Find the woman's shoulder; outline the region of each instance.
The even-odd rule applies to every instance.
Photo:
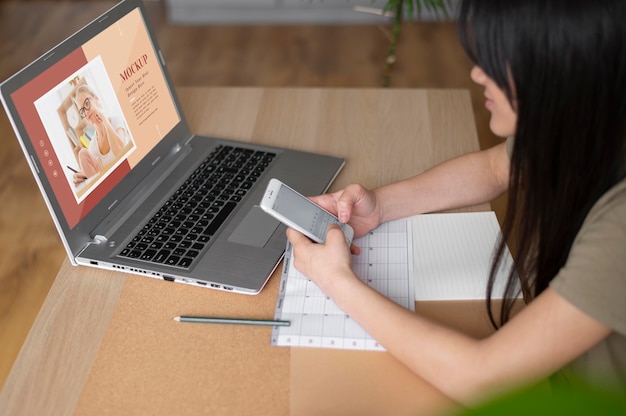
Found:
[[[591,316],[626,335],[626,310],[623,306],[623,302],[626,297],[626,179],[625,178],[606,192],[596,203],[589,212],[570,250],[566,263],[549,285],[560,294]]]
[[[594,205],[587,216],[582,228],[582,232],[587,224],[598,221],[607,222],[618,224],[626,225],[626,177],[625,177],[606,192]]]
[[[587,215],[575,240],[572,249],[580,246],[588,250],[593,250],[593,246],[619,257],[622,264],[626,269],[626,256],[624,251],[626,247],[626,178],[624,178],[612,187],[601,197],[596,202]],[[608,249],[612,247],[615,249]]]
[[[119,116],[111,116],[110,115],[109,120],[114,128],[125,127],[125,123],[126,125],[124,118],[123,118]]]

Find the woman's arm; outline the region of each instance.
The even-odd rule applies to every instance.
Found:
[[[110,120],[106,118],[104,123],[104,127],[107,133],[106,137],[109,142],[109,145],[114,155],[118,156],[123,148],[124,146],[124,142],[123,138],[120,134],[120,129],[114,128]]]
[[[360,288],[350,286],[350,296],[330,295],[340,307],[357,322],[392,354],[417,374],[451,397],[461,402],[470,403],[492,394],[546,377],[586,351],[609,334],[610,330],[581,312],[553,291],[548,289],[499,331],[484,340],[476,340],[456,331],[434,323],[400,307],[363,284],[359,284]]]
[[[347,262],[349,255],[340,230],[334,227],[329,230],[326,244],[314,244],[297,232],[289,230],[289,238],[294,243],[296,268],[316,282],[325,294],[333,299],[342,310],[357,322],[392,354],[417,374],[451,397],[461,402],[470,403],[495,393],[546,377],[586,351],[609,334],[611,330],[586,315],[549,288],[493,335],[483,340],[478,340],[433,322],[403,308],[363,283],[355,275]]]
[[[507,190],[508,184],[510,161],[506,151],[506,143],[502,143],[486,150],[466,154],[442,163],[416,176],[375,189],[374,192],[381,205],[382,215],[382,222],[428,212],[433,212],[452,209],[474,205],[490,201]]]
[[[349,222],[355,230],[355,236],[360,237],[383,222],[423,213],[452,209],[487,202],[507,190],[510,163],[506,150],[506,144],[502,143],[486,150],[467,154],[445,162],[413,177],[380,187],[371,191],[359,185],[353,184],[339,191],[310,198],[335,215],[343,222]]]

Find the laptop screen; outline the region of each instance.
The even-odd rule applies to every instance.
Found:
[[[181,120],[156,51],[139,8],[135,8],[44,70],[13,92],[10,96],[34,152],[39,161],[38,168],[42,169],[69,229],[74,228]]]

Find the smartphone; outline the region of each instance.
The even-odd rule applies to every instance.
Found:
[[[315,242],[321,243],[325,242],[327,230],[330,224],[338,224],[343,231],[346,241],[350,245],[354,235],[354,230],[347,224],[342,223],[332,214],[277,179],[272,178],[269,183],[266,189],[260,205],[263,210],[286,225],[302,233]]]

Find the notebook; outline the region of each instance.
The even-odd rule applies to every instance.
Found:
[[[305,194],[320,194],[328,188],[345,163],[342,158],[192,134],[186,122],[141,0],[124,0],[0,85],[2,102],[57,228],[72,264],[115,270],[210,288],[248,294],[259,293],[283,256],[286,243],[285,228],[257,207],[268,181],[274,177]]]

